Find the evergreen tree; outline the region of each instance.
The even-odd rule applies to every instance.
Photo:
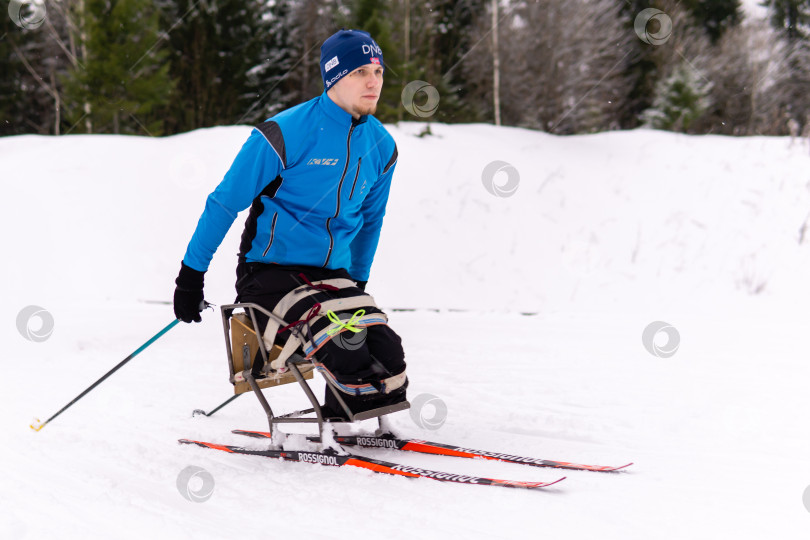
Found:
[[[672,75],[657,85],[657,94],[652,107],[644,112],[643,118],[648,125],[655,128],[684,132],[689,132],[690,128],[706,111],[710,104],[708,96],[712,86],[710,82],[705,81],[702,76],[686,63],[682,63],[674,71]]]
[[[442,79],[443,72],[439,56],[435,51],[438,11],[434,9],[435,1],[427,0],[404,0],[395,3],[395,9],[392,14],[393,18],[403,23],[407,20],[408,24],[401,24],[394,28],[393,38],[397,55],[401,62],[392,69],[397,71],[397,79],[388,78],[385,83],[392,87],[396,87],[397,93],[391,92],[396,99],[394,103],[397,108],[396,120],[414,121],[423,120],[429,121],[437,116],[444,107],[448,105],[448,97],[451,91],[446,88]],[[427,95],[422,90],[411,96],[413,87],[409,87],[407,99],[412,99],[412,103],[403,103],[403,93],[408,85],[417,81],[423,81],[431,86],[427,91],[439,93],[439,104],[437,110],[425,110],[415,117],[413,113],[427,105]],[[394,64],[386,58],[386,64]]]
[[[467,89],[463,75],[463,58],[469,49],[486,41],[486,36],[469,35],[471,26],[485,0],[400,0],[384,4],[361,0],[352,3],[347,24],[370,32],[382,47],[385,55],[386,71],[384,91],[377,115],[385,121],[414,120],[468,121],[480,118],[464,106],[461,97]],[[439,105],[435,112],[425,111],[426,117],[414,116],[408,112],[402,102],[403,92],[408,84],[419,80],[427,82],[440,97]],[[427,95],[419,91],[413,98],[416,105],[424,105]]]
[[[66,26],[60,4],[49,4],[46,12],[44,2],[34,9],[28,4],[22,4],[20,12],[0,13],[0,135],[25,133],[58,134],[60,125],[61,91],[57,78],[67,67],[66,52],[62,47],[66,38]],[[12,20],[12,16],[17,18],[17,25]]]
[[[300,102],[300,93],[294,83],[292,75],[297,56],[293,42],[293,32],[289,22],[294,10],[294,3],[287,0],[276,0],[269,9],[266,33],[260,63],[248,72],[250,86],[256,89],[258,97],[243,114],[256,119],[268,118],[281,111]]]
[[[158,135],[162,133],[162,108],[166,103],[171,86],[165,52],[159,48],[161,39],[158,30],[158,15],[149,0],[84,0],[84,8],[76,17],[83,40],[79,62],[65,78],[66,118],[78,131]]]
[[[635,19],[644,10],[650,8],[662,10],[673,22],[673,32],[671,40],[659,46],[645,43],[640,39],[634,40],[631,44],[634,50],[628,68],[627,75],[633,82],[633,88],[621,104],[621,126],[625,128],[635,128],[642,117],[642,112],[653,106],[653,101],[657,93],[656,88],[662,76],[672,70],[673,63],[682,61],[681,56],[669,54],[671,49],[679,50],[683,47],[701,49],[698,45],[708,38],[707,47],[716,42],[730,29],[738,25],[743,19],[741,0],[617,0],[629,31],[633,32]]]
[[[462,70],[457,67],[462,63],[467,52],[476,47],[488,47],[492,40],[491,23],[487,32],[482,33],[476,30],[475,21],[479,14],[486,13],[490,2],[486,0],[444,0],[438,2],[435,9],[438,13],[436,31],[434,42],[438,66],[441,76],[438,87],[441,97],[441,103],[435,119],[446,122],[468,122],[479,121],[483,119],[481,112],[475,109],[466,99],[471,90],[465,83]],[[502,20],[506,20],[507,11],[499,15]]]
[[[702,26],[711,39],[712,43],[716,43],[726,30],[740,23],[743,18],[742,6],[740,0],[685,0],[684,5],[691,13],[697,23]]]
[[[625,128],[637,128],[642,112],[651,106],[654,98],[656,83],[659,75],[659,69],[654,57],[655,53],[655,47],[645,43],[640,39],[633,39],[628,46],[634,51],[630,54],[625,74],[631,82],[631,88],[625,99],[621,100],[619,107],[620,127]],[[646,8],[653,7],[653,2],[646,0],[615,0],[625,21],[624,25],[628,32],[634,32],[634,21],[638,14]]]
[[[171,76],[177,83],[171,95],[166,129],[171,132],[185,131],[208,126],[238,123],[254,123],[264,118],[267,111],[256,103],[261,100],[269,60],[266,42],[270,37],[270,7],[263,0],[214,0],[203,2],[192,0],[170,0],[163,5],[163,26],[169,29]]]
[[[790,40],[803,39],[807,39],[810,23],[810,0],[763,0],[762,5],[767,7],[769,11],[771,24],[776,28],[782,30]]]
[[[393,38],[392,11],[389,3],[382,3],[372,0],[357,0],[351,7],[350,16],[346,22],[346,27],[366,31],[372,36],[382,50],[385,64],[384,82],[380,98],[375,116],[383,122],[395,122],[398,118],[401,106],[400,102],[402,86],[408,82],[402,80],[403,69],[402,50],[396,46]]]
[[[37,126],[37,122],[31,118],[31,113],[35,110],[29,96],[31,91],[35,90],[36,82],[32,80],[22,60],[23,51],[30,50],[30,45],[34,42],[33,35],[38,30],[27,30],[16,25],[12,21],[5,13],[0,12],[0,80],[0,135],[9,135],[30,132]]]

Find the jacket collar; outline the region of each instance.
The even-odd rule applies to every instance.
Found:
[[[369,115],[362,115],[356,120],[347,112],[339,106],[328,96],[325,90],[320,97],[319,103],[322,110],[329,116],[342,125],[358,125],[366,122]]]

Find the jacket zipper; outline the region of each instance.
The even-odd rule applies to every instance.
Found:
[[[337,206],[335,215],[327,219],[326,223],[326,227],[330,242],[326,258],[322,266],[322,267],[326,267],[330,259],[334,244],[334,239],[332,235],[330,226],[331,220],[337,217],[340,211],[340,197],[342,185],[350,162],[350,138],[355,126],[354,122],[353,122],[347,137],[347,154],[346,163],[337,188]]]
[[[360,168],[362,160],[362,156],[358,161],[357,169],[350,194],[349,199],[350,200],[352,199],[353,195],[359,175]]]
[[[268,244],[262,255],[262,258],[266,256],[274,240],[274,230],[277,222],[278,212],[275,212],[273,218],[272,222],[271,227],[270,239]]]

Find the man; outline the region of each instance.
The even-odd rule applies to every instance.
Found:
[[[373,116],[383,83],[383,51],[366,31],[341,30],[326,40],[321,48],[320,66],[325,88],[323,95],[286,110],[254,128],[220,185],[211,193],[182,262],[174,298],[175,316],[185,322],[199,322],[203,295],[203,278],[213,255],[239,212],[251,206],[241,240],[236,284],[237,302],[253,302],[282,315],[289,326],[278,330],[278,341],[312,338],[313,326],[323,341],[312,340],[307,344],[318,351],[316,360],[342,391],[341,396],[354,413],[403,401],[407,384],[401,339],[385,323],[385,316],[364,292],[379,238],[397,156],[396,144],[380,122]],[[351,317],[366,323],[364,341],[348,346],[324,329],[339,319],[344,326]],[[369,308],[355,312],[320,313],[321,304],[336,299]],[[327,388],[324,415],[334,417],[344,416],[335,398]],[[269,323],[265,315],[258,321],[262,335]]]

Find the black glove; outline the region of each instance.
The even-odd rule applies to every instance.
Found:
[[[177,286],[174,295],[174,311],[176,318],[186,323],[197,322],[201,322],[201,318],[200,314],[205,305],[203,291],[204,273],[193,269],[181,262],[181,270],[175,282]]]
[[[365,288],[367,284],[367,281],[356,281],[356,286],[363,291],[365,291]]]

